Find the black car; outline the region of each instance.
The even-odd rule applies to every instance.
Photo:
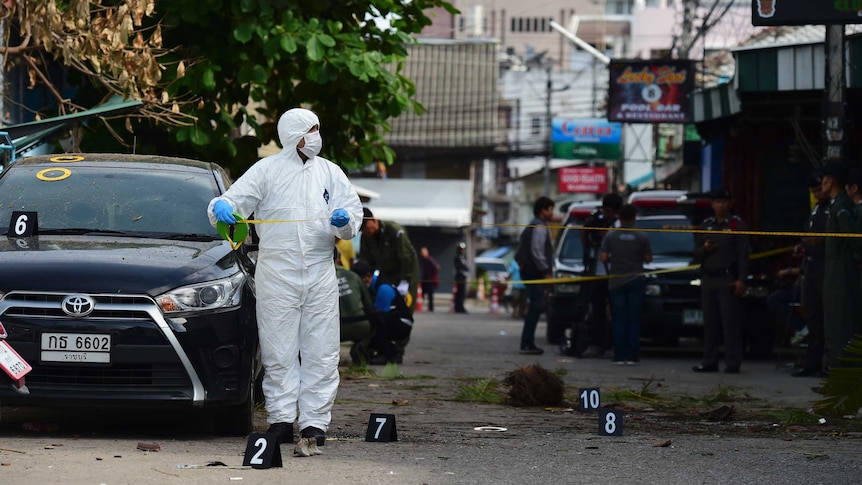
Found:
[[[208,201],[228,189],[228,175],[214,163],[145,155],[77,154],[20,158],[0,174],[0,216],[7,241],[0,245],[0,319],[9,333],[7,340],[34,368],[25,378],[31,394],[24,396],[0,387],[0,399],[4,404],[44,406],[105,406],[198,408],[210,418],[217,433],[243,436],[252,430],[256,388],[262,373],[258,346],[253,275],[255,248],[247,243],[234,250],[209,222],[206,212]]]
[[[641,337],[657,345],[676,345],[681,337],[701,338],[703,334],[703,319],[701,303],[700,270],[693,267],[694,235],[687,231],[695,227],[690,217],[683,214],[639,215],[634,226],[646,229],[653,254],[653,262],[645,265],[647,276],[642,317]],[[575,346],[574,353],[586,348],[585,335],[571,335],[572,329],[583,329],[583,325],[576,325],[586,318],[589,307],[583,283],[576,279],[584,274],[583,249],[580,226],[568,226],[563,232],[556,249],[556,278],[575,278],[570,282],[553,284],[549,299],[547,336],[549,343],[562,343]],[[767,356],[771,351],[773,330],[767,313],[766,298],[769,293],[768,282],[756,273],[748,276],[746,293],[742,301],[746,322],[743,326],[749,355]]]

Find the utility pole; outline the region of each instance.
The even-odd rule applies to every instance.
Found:
[[[547,80],[546,87],[546,124],[548,131],[545,142],[545,157],[543,174],[544,178],[544,195],[550,198],[550,164],[552,153],[552,136],[553,130],[552,126],[551,111],[552,90],[553,86],[552,75],[552,69],[550,65],[546,67]]]
[[[844,45],[844,25],[840,24],[825,25],[826,76],[825,80],[824,119],[824,130],[823,134],[824,146],[823,162],[826,163],[831,161],[840,162],[844,160],[845,143],[844,138],[846,117],[845,112],[845,99],[846,81],[844,69],[845,64]]]

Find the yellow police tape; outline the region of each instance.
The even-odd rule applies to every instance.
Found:
[[[571,228],[593,230],[634,230],[646,232],[665,232],[697,234],[726,234],[730,232],[736,235],[785,236],[792,237],[862,237],[862,234],[852,233],[821,233],[778,231],[721,230],[689,229],[632,228],[622,227],[607,228],[573,225],[563,226],[547,226],[552,229],[560,229]],[[605,275],[539,279],[504,282],[507,286],[514,283],[529,284],[553,284],[605,280],[613,278],[634,276],[633,274],[625,275]],[[324,219],[290,220],[264,219],[237,219],[237,222],[251,224],[311,222]],[[657,270],[641,273],[637,275],[651,275],[686,271],[699,269],[701,265],[697,264],[683,267]],[[748,259],[758,259],[792,251],[792,246],[751,254]],[[538,225],[522,224],[470,224],[474,226],[543,227]]]
[[[603,280],[621,277],[640,276],[679,272],[699,269],[701,265],[697,264],[683,267],[648,271],[646,272],[621,275],[610,275],[588,276],[526,280],[518,281],[506,282],[506,284],[516,283],[529,284],[553,284]],[[792,251],[794,247],[790,246],[761,252],[750,255],[749,260],[758,259],[767,257]]]

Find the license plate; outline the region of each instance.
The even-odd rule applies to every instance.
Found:
[[[683,309],[683,324],[688,325],[703,325],[703,315],[702,310],[698,309]]]
[[[0,365],[8,376],[16,380],[23,378],[28,373],[32,370],[32,367],[8,344],[4,341],[0,341]]]
[[[83,363],[110,363],[111,336],[106,334],[82,334],[60,333],[42,333],[41,338],[41,361],[52,362]]]

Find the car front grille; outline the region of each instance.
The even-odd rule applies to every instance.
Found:
[[[93,313],[81,318],[70,317],[61,309],[61,302],[71,293],[37,292],[21,292],[13,291],[5,295],[0,303],[0,317],[9,331],[9,341],[23,357],[29,361],[33,369],[26,377],[28,385],[34,393],[60,391],[86,393],[91,392],[111,394],[115,396],[172,395],[192,395],[194,385],[188,369],[182,359],[183,352],[153,299],[146,295],[122,295],[88,294],[95,302]],[[42,362],[40,334],[46,333],[103,333],[112,335],[111,364]]]
[[[124,388],[135,389],[142,391],[155,389],[166,390],[189,387],[189,380],[182,368],[178,365],[123,364],[106,367],[67,367],[37,366],[26,376],[27,384],[35,388],[43,386],[71,388],[82,386],[90,387],[95,386],[103,389],[116,390]]]

